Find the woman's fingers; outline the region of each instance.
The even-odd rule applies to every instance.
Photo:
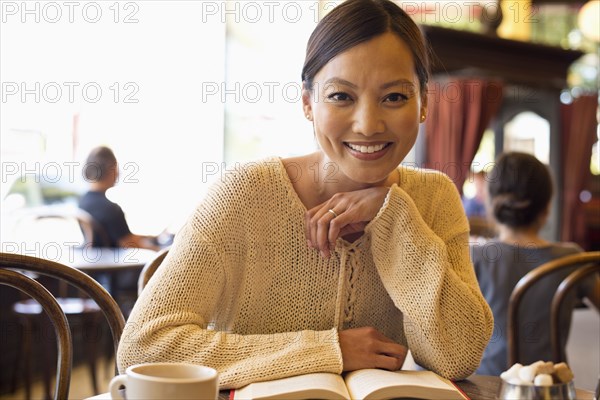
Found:
[[[331,220],[336,216],[332,213],[328,212],[324,205],[320,205],[308,211],[306,215],[306,226],[305,228],[307,236],[307,241],[310,246],[320,251],[324,256],[328,256],[329,247],[328,238],[329,225]]]
[[[337,239],[340,236],[341,230],[347,223],[346,221],[348,218],[349,212],[343,212],[336,216],[330,221],[329,228],[327,232],[327,241],[334,246]]]
[[[330,200],[313,208],[306,213],[306,222],[305,231],[307,235],[307,241],[310,246],[320,251],[324,257],[329,257],[331,248],[335,242],[335,239],[330,241],[330,232],[332,220],[339,218],[343,206],[341,203],[337,205],[333,205],[331,200]]]
[[[338,238],[345,235],[358,232],[362,232],[367,223],[362,221],[356,222],[355,214],[353,210],[339,211],[339,204],[336,209],[324,207],[314,212],[312,215],[307,213],[306,224],[305,230],[307,235],[307,240],[310,246],[322,252],[323,255],[328,257],[331,250],[333,249]],[[335,214],[329,211],[333,210]]]
[[[327,211],[321,215],[321,216],[318,220],[316,226],[317,226],[316,237],[317,247],[321,252],[324,257],[328,258],[330,255],[331,246],[329,240],[329,235],[330,225],[336,217],[333,213]]]
[[[385,187],[374,187],[352,192],[337,193],[324,203],[318,205],[307,211],[305,231],[308,245],[320,251],[324,257],[329,257],[330,251],[339,237],[351,233],[362,232],[367,223],[373,219],[381,207],[389,189]]]
[[[376,363],[375,368],[385,369],[392,371],[396,371],[401,369],[404,362],[405,357],[401,359],[395,356],[382,355],[378,355],[376,358]]]
[[[406,347],[394,342],[372,327],[361,327],[338,332],[343,361],[343,370],[349,371],[366,368],[381,368],[391,370],[397,370],[402,367],[408,351]]]

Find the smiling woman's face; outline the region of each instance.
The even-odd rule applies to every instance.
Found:
[[[340,176],[360,184],[376,184],[384,182],[405,157],[415,142],[421,117],[425,112],[425,105],[422,100],[412,54],[404,41],[394,34],[385,33],[335,56],[316,74],[312,93],[305,90],[303,94],[304,113],[313,120],[316,138],[328,162],[334,163]]]

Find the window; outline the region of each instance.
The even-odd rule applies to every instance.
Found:
[[[285,156],[304,154],[313,151],[316,145],[313,138],[311,124],[304,117],[301,99],[301,70],[303,65],[307,40],[319,19],[319,3],[314,0],[300,2],[274,3],[272,9],[267,8],[265,3],[244,3],[236,9],[246,18],[228,18],[227,26],[226,78],[223,95],[225,102],[225,159],[229,162],[248,160],[276,155]],[[335,4],[320,4],[329,8]],[[233,4],[228,7],[232,12],[235,8]]]
[[[518,114],[510,121],[505,125],[504,146],[504,151],[518,151],[531,154],[545,164],[549,164],[550,128],[549,122],[533,112],[523,112]]]
[[[59,173],[70,181],[82,183],[80,165],[92,147],[105,144],[113,148],[121,164],[121,182],[107,194],[123,207],[133,232],[156,235],[166,226],[178,227],[191,212],[215,175],[210,171],[223,160],[223,143],[224,107],[219,97],[210,95],[211,84],[224,82],[225,24],[207,8],[208,3],[200,1],[134,1],[126,2],[4,2],[0,38],[0,67],[2,91],[0,136],[3,140],[1,152],[3,186],[10,179],[44,170],[50,162],[59,166]],[[35,145],[21,146],[30,134],[26,132],[36,132],[46,141],[42,151],[31,152]]]

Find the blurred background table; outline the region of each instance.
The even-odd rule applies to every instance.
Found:
[[[47,246],[35,254],[25,251],[21,254],[43,258],[78,269],[88,274],[101,283],[117,302],[121,308],[126,319],[137,298],[137,281],[140,273],[146,263],[155,257],[156,252],[152,250],[136,248],[93,247],[89,245],[79,246]],[[21,246],[18,250],[24,249]]]
[[[123,311],[126,319],[137,298],[137,283],[139,275],[145,264],[153,258],[156,252],[152,250],[135,248],[116,248],[83,246],[70,248],[64,253],[59,262],[80,270],[90,275],[101,283],[115,299]]]
[[[147,261],[152,259],[156,252],[152,250],[135,248],[121,248],[99,247],[84,246],[82,247],[73,247],[65,249],[58,261],[87,273],[98,272],[113,272],[127,270],[141,270]]]

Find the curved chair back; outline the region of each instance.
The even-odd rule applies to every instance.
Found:
[[[52,219],[71,219],[76,221],[80,228],[83,236],[84,244],[94,244],[101,247],[110,245],[110,240],[107,232],[89,213],[81,209],[75,209],[66,211],[62,210],[44,209],[34,214],[35,220]]]
[[[551,308],[551,338],[553,357],[557,360],[562,361],[566,360],[566,355],[561,345],[563,338],[561,337],[560,320],[559,316],[568,293],[579,283],[594,273],[600,273],[600,254],[593,263],[580,268],[570,273],[561,283],[557,289],[553,298]]]
[[[150,279],[160,265],[168,254],[169,248],[165,248],[158,252],[153,259],[146,263],[141,272],[139,276],[138,283],[138,296],[140,295]]]
[[[74,229],[80,228],[76,235],[82,235],[82,240],[81,245],[94,244],[101,247],[106,246],[110,246],[110,239],[106,231],[89,213],[84,210],[76,208],[55,207],[51,206],[45,206],[29,210],[21,215],[16,224],[16,228],[15,233],[19,236],[20,231],[31,232],[32,224],[47,222],[54,224],[50,230],[37,239],[43,241],[54,241],[59,240],[56,236],[56,230],[60,230],[62,239],[65,239],[65,233],[75,233]],[[70,239],[72,236],[66,235]]]
[[[509,366],[519,362],[519,308],[523,297],[530,287],[547,275],[562,269],[590,263],[598,263],[600,260],[600,252],[584,252],[559,258],[541,265],[528,273],[520,279],[514,288],[509,299],[508,312],[508,350]],[[554,314],[554,309],[558,310],[564,299],[566,294],[580,279],[578,274],[575,278],[566,278],[556,291],[555,298],[558,305],[552,308],[552,317],[556,323],[558,329],[559,316]],[[552,340],[552,349],[560,348],[561,344]],[[572,283],[563,283],[573,281],[577,278],[577,281]],[[579,269],[571,273],[574,274],[579,271]],[[592,274],[586,272],[585,276]],[[561,361],[558,358],[553,361]],[[563,294],[559,295],[562,289]],[[558,340],[561,337],[555,336]],[[554,324],[552,330],[555,330]]]
[[[36,300],[42,307],[51,321],[54,327],[57,339],[58,356],[57,359],[57,381],[55,389],[55,399],[64,399],[68,398],[72,365],[72,346],[71,333],[67,319],[56,299],[52,295],[48,290],[35,280],[25,275],[9,269],[5,269],[4,258],[2,258],[2,262],[0,270],[0,284],[10,286],[21,291]]]
[[[107,232],[102,225],[92,217],[92,215],[82,209],[78,209],[73,215],[77,220],[86,240],[86,243],[95,243],[98,247],[110,246],[110,239]],[[89,236],[85,236],[87,232]]]
[[[88,275],[74,268],[55,262],[43,259],[18,254],[6,253],[0,253],[0,270],[13,270],[28,271],[52,277],[65,282],[77,288],[86,294],[95,301],[102,311],[107,321],[111,331],[113,339],[113,343],[116,355],[119,342],[125,322],[123,315],[118,305],[108,292],[96,281]]]

